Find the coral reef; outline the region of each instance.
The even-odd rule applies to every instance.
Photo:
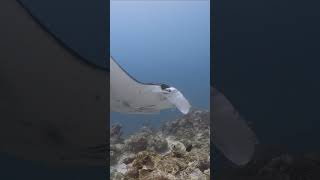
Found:
[[[166,122],[162,127],[156,130],[148,127],[143,127],[138,131],[131,135],[125,138],[121,138],[121,125],[116,124],[111,127],[110,136],[112,139],[110,147],[111,165],[111,175],[110,179],[117,180],[125,179],[140,180],[210,180],[210,174],[210,119],[208,111],[196,110],[173,121]]]
[[[250,163],[242,167],[231,166],[225,165],[220,171],[218,176],[213,178],[220,180],[254,180],[258,179],[265,180],[320,180],[320,153],[304,153],[290,152],[290,150],[280,151],[279,150],[272,152],[272,149],[266,147],[266,151],[265,148],[262,153],[258,153]]]

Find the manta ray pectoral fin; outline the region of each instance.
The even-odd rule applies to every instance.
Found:
[[[0,152],[9,156],[15,156],[19,165],[20,159],[36,161],[41,161],[49,166],[54,165],[72,167],[88,166],[103,167],[107,164],[104,157],[107,153],[95,152],[90,152],[92,156],[101,155],[100,159],[81,156],[90,154],[84,151],[88,147],[100,144],[107,144],[106,128],[108,124],[106,120],[106,114],[109,108],[108,87],[108,73],[87,64],[87,59],[62,41],[58,36],[53,36],[53,29],[49,28],[43,24],[44,20],[54,19],[39,15],[43,13],[33,13],[16,0],[0,0],[0,20],[1,24],[0,33],[0,121]],[[104,8],[100,8],[87,18],[101,16]],[[82,6],[72,8],[76,11],[83,9],[90,10]],[[80,28],[87,23],[79,23]],[[68,20],[64,22],[74,24]],[[31,3],[35,1],[23,1]]]
[[[215,89],[213,87],[211,90],[211,96],[213,104],[211,107],[212,117],[212,124],[214,135],[213,142],[217,147],[229,160],[238,165],[244,165],[251,161],[255,151],[255,146],[258,142],[255,134],[241,117],[227,98],[222,94]]]
[[[175,89],[175,91],[171,91],[173,92],[167,97],[168,101],[177,107],[177,109],[178,109],[184,114],[188,114],[190,110],[191,106],[187,99],[185,98],[181,92]]]
[[[115,110],[119,112],[133,114],[131,113],[147,114],[160,112],[160,111],[165,109],[169,109],[173,107],[173,105],[177,107],[183,114],[187,114],[189,111],[191,106],[184,96],[179,91],[174,88],[164,84],[160,84],[144,83],[138,81],[131,76],[110,56],[110,84],[111,90],[110,94],[111,102],[119,101],[124,101],[124,99],[131,100],[129,103],[130,107],[128,107],[128,104],[116,104],[118,103],[111,104],[111,110]],[[119,105],[116,107],[114,106]]]

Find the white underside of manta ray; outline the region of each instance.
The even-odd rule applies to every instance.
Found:
[[[158,113],[162,110],[177,107],[183,114],[187,114],[190,110],[191,106],[188,101],[181,92],[176,89],[165,84],[160,84],[142,83],[136,80],[132,77],[122,68],[120,66],[111,56],[110,58],[110,99],[111,111],[119,112],[123,113],[142,114]]]

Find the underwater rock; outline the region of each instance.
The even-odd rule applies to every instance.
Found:
[[[204,174],[208,177],[210,177],[210,169],[208,169],[204,171]]]
[[[141,130],[134,134],[130,136],[124,141],[126,150],[129,151],[136,153],[142,151],[146,150],[155,151],[159,153],[163,153],[167,151],[168,151],[168,145],[167,141],[163,136],[161,132],[156,133],[149,128],[145,127],[144,126]]]
[[[173,137],[169,137],[167,138],[166,139],[166,140],[168,144],[169,149],[172,151],[174,151],[184,153],[186,151],[186,147],[185,146],[182,142],[176,140],[175,141]]]
[[[190,144],[186,143],[187,147],[186,145],[186,151],[189,152],[191,151],[193,146],[191,145],[193,144]]]
[[[122,162],[127,165],[128,164],[132,163],[136,157],[136,155],[134,154],[129,154],[126,156],[124,156]]]
[[[274,155],[269,154],[264,157],[256,157],[252,162],[247,165],[243,167],[229,167],[222,169],[224,170],[219,172],[222,173],[215,179],[220,180],[243,180],[241,179],[249,180],[253,179],[270,180],[293,180],[297,179],[302,180],[320,180],[320,160],[316,157],[320,154],[315,153],[297,154],[296,153],[292,154],[286,153],[285,152],[280,154]]]
[[[151,136],[153,137],[149,139],[149,143],[148,143],[150,147],[149,149],[157,152],[162,153],[166,152],[168,149],[168,143],[166,139],[158,135],[154,135],[156,136]]]
[[[199,180],[208,180],[210,179],[208,175],[201,172],[199,169],[187,168],[185,172],[181,177],[181,179]]]
[[[135,167],[131,168],[130,168],[127,173],[126,173],[124,177],[126,178],[124,179],[138,179],[139,177],[139,169]]]
[[[144,136],[135,135],[130,138],[126,140],[125,141],[125,146],[126,150],[136,153],[138,153],[138,152],[146,150],[148,141]]]
[[[127,166],[125,164],[121,163],[119,164],[117,164],[114,168],[116,171],[122,174],[124,174],[128,172]]]
[[[319,177],[320,166],[314,162],[304,157],[300,156],[295,156],[287,154],[284,154],[279,156],[272,159],[263,166],[258,172],[259,175],[271,178],[278,179],[285,179],[283,178],[292,179],[300,179],[302,180],[307,179],[305,180],[312,179],[318,179]],[[318,178],[313,177],[317,172]]]
[[[124,175],[121,173],[117,171],[111,171],[110,175],[112,176],[110,177],[114,177],[111,179],[120,179],[118,180],[122,179],[120,180],[124,179]]]
[[[121,124],[115,124],[111,126],[110,131],[110,142],[113,143],[121,140],[122,130],[121,132],[122,126]]]
[[[138,131],[123,139],[123,141],[111,142],[110,149],[114,154],[114,163],[112,165],[113,172],[110,178],[114,180],[122,179],[143,180],[201,180],[210,180],[210,128],[209,130],[210,117],[208,111],[196,110],[175,120],[164,123],[160,129],[155,130],[145,126]]]
[[[122,155],[123,154],[124,144],[116,143],[118,144],[111,144],[110,147],[110,163],[111,165],[117,163],[117,162],[119,159],[120,155]]]
[[[152,170],[154,169],[156,163],[160,160],[160,156],[157,154],[153,152],[145,151],[143,151],[138,153],[135,159],[132,163],[132,166],[139,169],[143,169]]]

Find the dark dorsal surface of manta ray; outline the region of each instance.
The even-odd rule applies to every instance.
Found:
[[[9,152],[21,158],[35,160],[43,160],[48,163],[75,166],[105,166],[107,134],[107,118],[109,107],[109,83],[106,79],[107,71],[89,66],[83,58],[68,49],[49,33],[15,0],[0,0],[0,7],[0,50],[0,121],[0,152]]]
[[[183,95],[182,93],[175,88],[168,85],[164,84],[142,83],[135,79],[131,76],[110,56],[110,99],[111,111],[126,113],[140,114],[157,113],[162,110],[171,108],[176,107],[184,114],[188,113],[191,107],[188,101]]]
[[[48,32],[66,48],[82,56],[82,60],[90,65],[100,69],[109,69],[109,65],[107,58],[109,53],[106,53],[107,45],[109,41],[108,28],[108,16],[109,6],[108,8],[109,1],[92,1],[84,0],[86,1],[72,0],[48,0],[44,1],[26,0],[14,0],[21,4],[24,9],[28,11],[31,16]]]

